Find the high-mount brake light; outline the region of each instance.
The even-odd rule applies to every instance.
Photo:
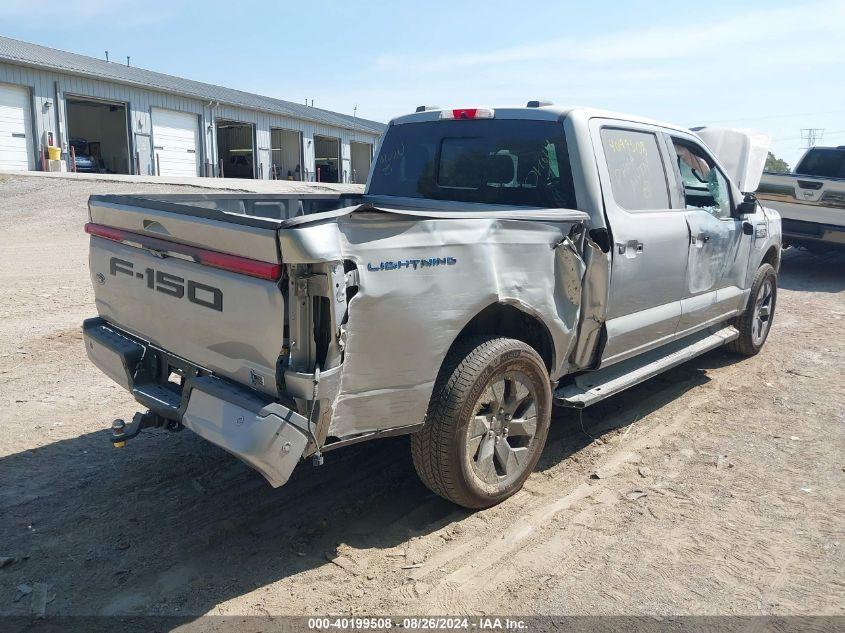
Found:
[[[86,223],[85,232],[94,236],[125,244],[168,254],[184,259],[189,259],[197,263],[211,267],[262,279],[275,281],[280,279],[283,265],[271,262],[266,262],[177,243],[127,231],[117,229],[93,223]]]
[[[487,108],[463,108],[461,109],[443,110],[440,115],[440,119],[459,120],[488,119],[494,118],[494,110]]]

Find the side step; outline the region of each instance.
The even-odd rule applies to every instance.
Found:
[[[719,347],[737,338],[740,334],[734,326],[728,326],[713,332],[708,329],[690,336],[602,369],[577,376],[573,383],[557,388],[554,393],[554,403],[560,406],[574,408],[584,408],[642,382],[704,353]]]

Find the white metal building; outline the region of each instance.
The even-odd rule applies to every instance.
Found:
[[[380,123],[305,105],[253,94],[36,45],[0,36],[0,170],[36,170],[46,168],[47,145],[59,147],[70,169],[108,173],[179,176],[209,176],[365,183],[375,145],[385,126]]]

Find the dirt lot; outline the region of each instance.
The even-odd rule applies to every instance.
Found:
[[[559,410],[539,469],[520,494],[491,510],[469,514],[430,494],[415,478],[404,437],[331,453],[320,470],[303,463],[288,486],[274,491],[259,475],[190,433],[148,432],[121,450],[110,448],[108,427],[113,418],[132,416],[134,401],[86,361],[79,330],[82,319],[95,314],[86,262],[85,201],[90,193],[138,191],[138,186],[0,176],[0,555],[17,559],[0,570],[0,614],[28,614],[34,601],[16,589],[23,584],[47,592],[46,614],[456,614],[844,614],[845,601],[845,257],[817,257],[793,251],[784,258],[776,323],[763,353],[743,362],[720,351],[710,354],[586,411],[581,425],[576,415]]]

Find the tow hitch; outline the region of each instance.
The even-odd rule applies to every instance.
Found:
[[[170,431],[176,432],[182,430],[183,426],[179,421],[170,420],[166,419],[151,411],[144,413],[138,412],[133,416],[133,420],[127,425],[123,419],[115,419],[112,424],[112,443],[115,448],[120,448],[124,447],[127,441],[137,436],[144,428],[165,428]]]

